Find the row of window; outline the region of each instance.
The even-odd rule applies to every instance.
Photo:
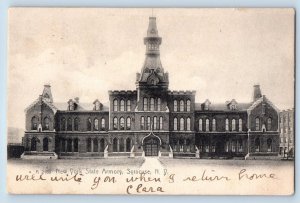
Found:
[[[38,118],[35,116],[33,116],[31,120],[31,130],[37,130],[38,128]],[[43,121],[43,130],[49,130],[50,126],[50,119],[47,117],[45,117]]]
[[[155,115],[152,119],[150,116],[146,117],[142,116],[140,119],[140,130],[152,130],[150,129],[157,130],[162,130],[163,128],[163,117],[159,117],[158,119]]]
[[[127,117],[126,122],[125,124],[125,119],[126,118],[122,117],[118,120],[118,118],[116,117],[114,117],[113,122],[113,130],[130,130],[131,128],[131,118],[129,117]]]
[[[181,118],[180,117],[179,123],[179,127],[178,124],[178,120],[175,116],[174,121],[174,131],[177,131],[179,129],[181,131],[185,131],[183,130],[190,131],[191,129],[191,119],[188,117],[187,119]]]
[[[161,100],[160,98],[154,99],[156,98],[150,98],[150,103],[148,98],[144,98],[143,101],[143,111],[161,111]]]
[[[261,125],[261,123],[260,118],[256,118],[255,121],[255,130],[257,131],[264,130],[271,131],[272,129],[272,119],[270,118],[267,119],[267,128],[265,129],[263,129],[264,125]]]
[[[179,104],[178,106],[178,101],[176,100],[174,100],[174,112],[180,111],[181,112],[187,111],[187,112],[191,111],[191,101],[189,100],[188,99],[185,103],[184,100],[180,100],[179,103]],[[179,110],[178,108],[179,106]]]
[[[127,100],[125,105],[125,100],[121,99],[119,102],[117,99],[114,99],[113,102],[113,111],[131,111],[131,100]]]
[[[212,124],[210,129],[210,120],[208,119],[199,119],[199,131],[207,131],[205,132],[212,131],[216,131],[216,119],[212,119]],[[231,119],[231,122],[229,123],[229,119],[225,119],[225,130],[228,131],[229,131],[229,124],[232,124],[231,125],[231,131],[237,131],[236,127],[237,127],[236,119]],[[238,131],[242,131],[243,129],[243,123],[242,119],[238,119]],[[204,128],[205,125],[205,130]]]
[[[61,120],[60,126],[60,130],[63,131],[79,131],[79,127],[80,123],[79,118],[76,117],[75,119],[69,118],[67,120],[63,117]],[[105,129],[105,119],[103,118],[100,119],[96,118],[92,120],[93,119],[89,118],[87,120],[87,131],[100,131],[98,130],[104,131]]]

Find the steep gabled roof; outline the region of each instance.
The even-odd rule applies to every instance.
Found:
[[[41,99],[42,101],[42,102],[48,106],[53,112],[55,114],[57,112],[58,108],[54,105],[52,104],[54,103],[49,102],[44,98],[37,98],[34,102],[29,105],[29,106],[24,110],[26,114],[27,112],[27,111],[40,102]]]
[[[263,96],[255,101],[255,102],[246,110],[251,111],[256,107],[263,102],[266,102],[267,103],[279,113],[280,110],[268,99],[267,98],[264,94]]]

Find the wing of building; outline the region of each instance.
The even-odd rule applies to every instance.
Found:
[[[220,104],[211,103],[208,99],[200,103],[195,103],[195,91],[169,90],[169,76],[162,65],[160,58],[160,47],[162,40],[158,33],[155,17],[150,17],[147,35],[144,39],[146,50],[145,60],[140,72],[136,74],[136,90],[117,90],[109,91],[109,103],[105,104],[96,99],[88,104],[79,102],[79,98],[71,99],[63,103],[55,103],[51,91],[50,85],[45,85],[42,93],[26,110],[26,130],[23,142],[25,149],[23,157],[38,156],[54,156],[59,158],[76,157],[105,157],[122,156],[126,157],[143,156],[160,156],[177,157],[214,158],[253,157],[258,158],[277,157],[279,150],[278,109],[261,92],[259,85],[254,85],[253,100],[248,103],[240,103],[234,99]]]

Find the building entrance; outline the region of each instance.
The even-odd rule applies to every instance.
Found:
[[[159,148],[159,139],[155,137],[150,137],[152,138],[147,138],[144,141],[144,146],[145,156],[158,156]]]

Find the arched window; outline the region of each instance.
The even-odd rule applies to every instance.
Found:
[[[272,152],[272,139],[270,138],[268,139],[267,140],[267,150],[268,152]]]
[[[48,151],[48,145],[49,141],[47,137],[46,136],[43,140],[43,151]]]
[[[101,120],[101,129],[102,131],[105,130],[105,119],[103,117]]]
[[[229,122],[228,118],[226,118],[225,123],[225,130],[228,131],[229,131]]]
[[[124,152],[125,151],[124,146],[124,139],[122,138],[120,138],[119,143],[119,152]]]
[[[31,120],[31,130],[37,130],[38,124],[38,122],[37,117],[33,116]]]
[[[125,120],[122,116],[120,119],[120,128],[118,129],[123,130],[125,129]]]
[[[93,152],[98,152],[98,142],[97,138],[94,138],[93,141]]]
[[[238,152],[243,152],[243,143],[242,139],[239,139],[237,143],[237,148]]]
[[[243,125],[243,122],[241,118],[239,120],[239,131],[242,131],[243,130],[243,126],[242,128]]]
[[[212,131],[216,131],[216,119],[213,119],[212,122]]]
[[[131,111],[131,101],[129,100],[127,100],[127,111]]]
[[[190,120],[192,119],[188,118],[187,119],[187,128],[186,126],[187,129],[185,130],[190,131],[191,129],[191,124]]]
[[[129,117],[127,117],[126,124],[126,130],[130,130],[131,128],[131,118]]]
[[[92,122],[91,118],[88,118],[87,123],[87,131],[91,131],[92,129]]]
[[[75,138],[74,141],[74,152],[78,152],[78,138]]]
[[[50,119],[47,117],[45,117],[44,120],[44,125],[43,129],[45,130],[49,130],[50,126]]]
[[[118,152],[118,140],[119,139],[115,138],[113,140],[113,152]]]
[[[118,128],[118,121],[117,117],[114,117],[113,122],[113,130],[117,130]]]
[[[100,141],[100,150],[98,151],[103,152],[104,152],[105,148],[105,140],[102,138]]]
[[[114,101],[113,99],[113,111],[118,111],[118,102],[116,98]]]
[[[180,131],[183,131],[184,129],[184,118],[180,118]]]
[[[157,100],[157,111],[161,111],[161,99],[159,97]]]
[[[132,139],[128,138],[126,140],[126,152],[130,152],[131,150],[131,140]]]
[[[36,149],[37,141],[35,137],[34,136],[31,140],[31,151],[36,151]]]
[[[61,120],[61,127],[60,125],[61,131],[65,131],[66,129],[66,119],[63,117]]]
[[[125,103],[123,99],[120,101],[120,111],[125,111]]]
[[[155,115],[153,118],[153,130],[157,130],[157,117]]]
[[[147,130],[150,130],[151,128],[151,119],[148,115],[147,120]]]
[[[206,130],[205,128],[206,132],[210,131],[210,127],[209,129],[210,124],[209,121],[210,123],[209,119],[206,119]]]
[[[260,142],[259,138],[256,138],[255,141],[255,151],[258,152],[260,151]]]
[[[141,117],[140,126],[141,130],[144,130],[145,128],[145,118],[143,116]]]
[[[154,102],[155,104],[154,98],[150,98],[150,111],[154,111],[154,106],[155,108],[154,104],[155,106]]]
[[[148,100],[149,99],[145,98],[143,100],[143,109],[144,111],[148,111]]]
[[[159,117],[159,129],[162,130],[163,128],[163,117]]]
[[[95,131],[99,130],[99,121],[96,117],[94,120],[94,130],[97,130]]]
[[[79,130],[79,119],[76,117],[74,120],[74,130],[77,131]]]
[[[88,138],[87,141],[87,152],[91,152],[92,151],[91,148],[92,142],[91,138]]]
[[[255,130],[258,131],[260,130],[260,120],[261,119],[257,118],[255,120]]]
[[[72,152],[72,141],[73,140],[69,139],[67,141],[67,152]]]
[[[236,131],[236,120],[234,119],[232,119],[232,124],[231,128],[232,126],[232,131]]]
[[[62,139],[61,142],[62,145],[61,152],[66,152],[67,150],[66,145],[67,141],[64,139]]]
[[[273,119],[269,118],[267,120],[267,130],[270,131],[271,131],[272,127],[272,120]]]
[[[67,125],[67,131],[72,131],[72,119],[70,118],[68,118]]]
[[[191,105],[191,101],[189,100],[187,100],[187,110],[189,113]]]
[[[203,131],[203,123],[202,119],[199,119],[199,131]]]
[[[174,130],[177,131],[178,129],[178,119],[176,118],[174,118]]]
[[[180,100],[180,112],[183,112],[184,110],[184,101],[182,100]]]
[[[177,112],[178,110],[178,104],[177,100],[174,100],[174,112]]]

